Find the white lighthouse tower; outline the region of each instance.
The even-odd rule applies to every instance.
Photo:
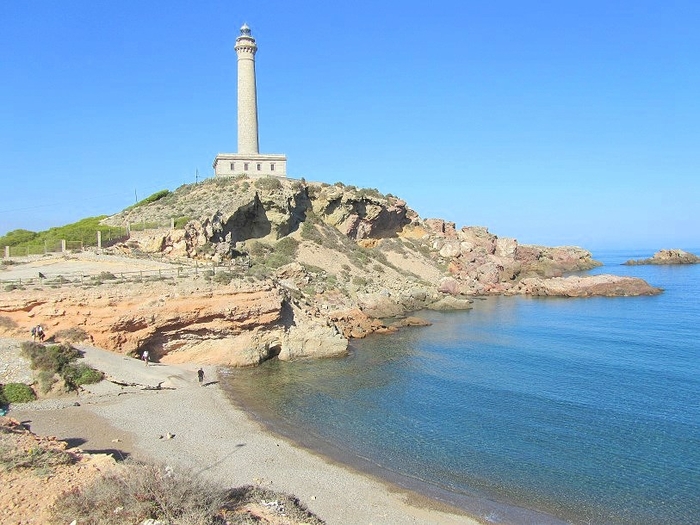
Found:
[[[220,153],[216,158],[213,164],[216,176],[230,176],[245,175],[254,177],[261,176],[273,176],[286,177],[286,156],[282,154],[259,154],[257,99],[255,64],[255,55],[257,51],[256,40],[252,37],[250,28],[245,23],[240,30],[240,34],[236,40],[235,50],[238,58],[238,82],[237,86],[238,96],[238,152],[234,154]]]

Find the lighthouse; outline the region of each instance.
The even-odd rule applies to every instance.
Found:
[[[237,38],[235,48],[238,59],[238,143],[238,154],[259,154],[257,107],[257,97],[255,67],[255,54],[257,50],[257,46],[248,26],[244,24],[241,29],[241,35]]]
[[[257,91],[255,63],[255,56],[258,49],[256,42],[248,25],[244,24],[241,28],[234,47],[237,55],[237,112],[238,149],[237,153],[220,153],[215,159],[213,165],[216,176],[232,176],[245,175],[253,177],[266,176],[286,177],[286,156],[282,154],[259,154]]]

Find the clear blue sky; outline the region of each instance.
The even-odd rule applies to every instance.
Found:
[[[551,245],[573,244],[592,249],[613,247],[692,248],[700,247],[700,5],[696,0],[420,1],[280,1],[6,0],[0,3],[0,173],[0,234],[19,228],[37,231],[90,216],[114,213],[160,189],[171,189],[213,174],[211,164],[218,152],[236,152],[236,57],[232,47],[244,21],[250,26],[259,48],[256,58],[261,153],[286,153],[290,177],[371,187],[402,197],[424,218],[439,217],[464,225],[486,225],[492,233],[527,243]]]

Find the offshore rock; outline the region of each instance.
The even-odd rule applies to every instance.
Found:
[[[578,297],[605,296],[609,297],[651,295],[656,295],[662,293],[662,289],[650,286],[643,280],[638,278],[607,275],[595,275],[582,277],[574,276],[544,279],[540,278],[526,278],[519,283],[515,292],[520,294],[534,296]]]
[[[634,260],[629,260],[624,263],[626,265],[672,265],[695,264],[700,263],[700,257],[688,252],[678,249],[664,249],[655,253],[651,258]]]

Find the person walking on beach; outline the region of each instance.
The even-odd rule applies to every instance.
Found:
[[[142,355],[142,358],[145,364],[145,366],[148,366],[149,362],[149,351],[147,350],[145,350]]]
[[[201,387],[203,384],[204,374],[205,376],[203,369],[201,368],[199,368],[198,372],[197,370],[198,380]]]

